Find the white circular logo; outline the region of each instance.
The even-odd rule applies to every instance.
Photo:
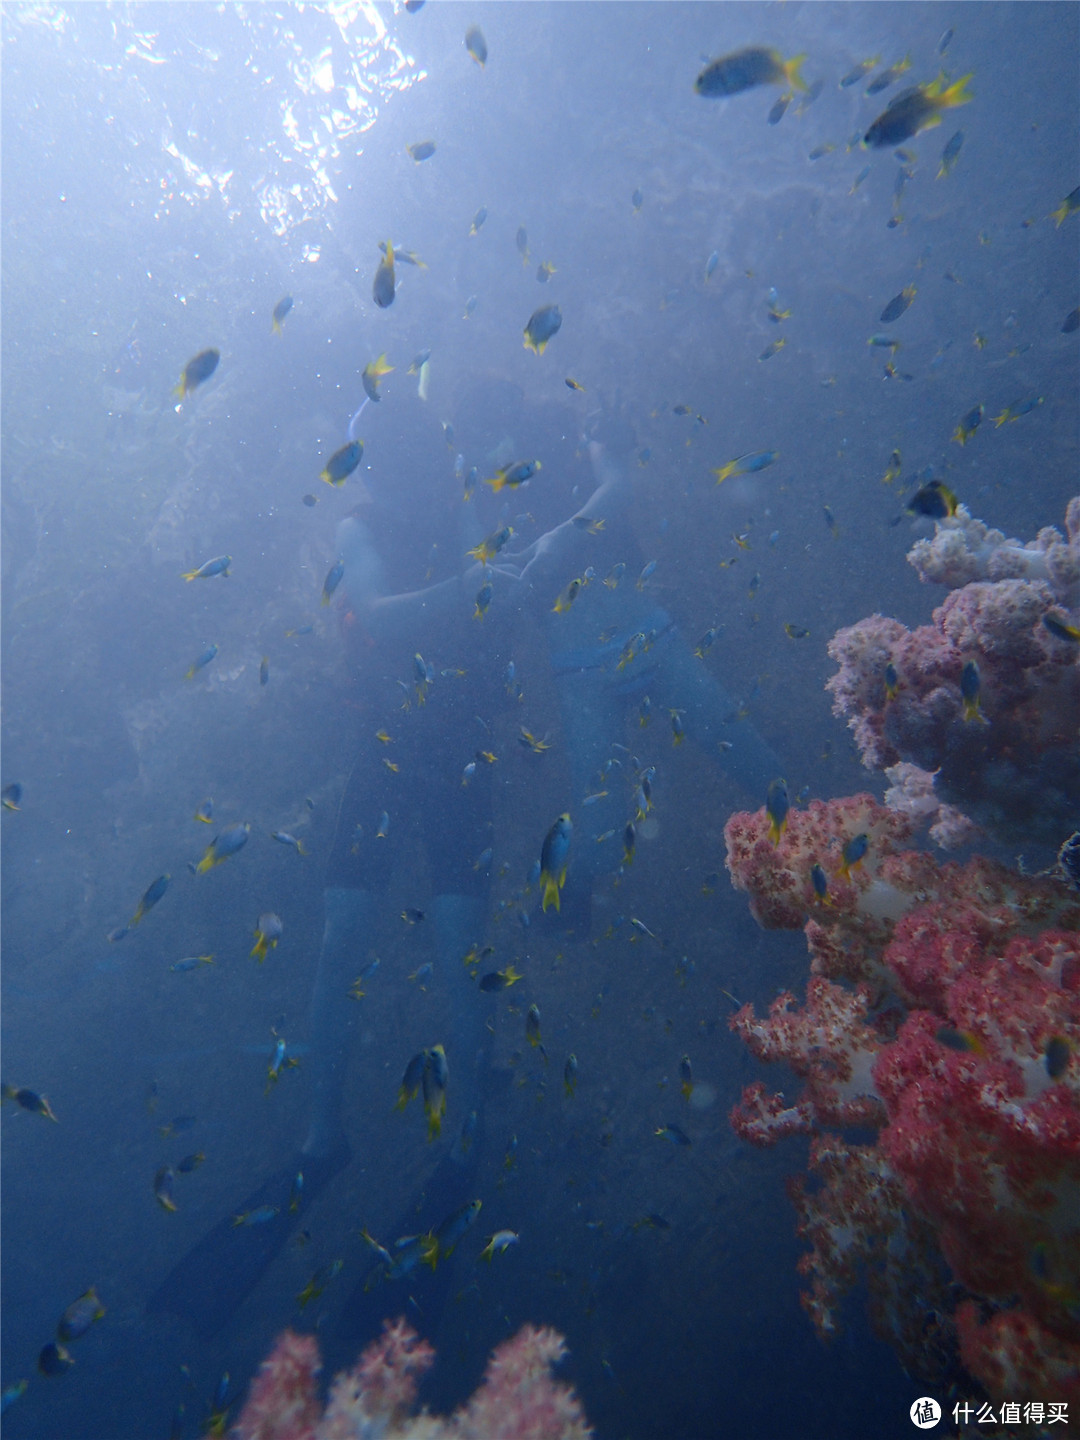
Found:
[[[930,1397],[921,1397],[912,1404],[909,1412],[912,1423],[919,1429],[929,1429],[935,1427],[941,1419],[942,1411],[937,1401]]]

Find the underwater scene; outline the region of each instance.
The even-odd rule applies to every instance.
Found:
[[[1075,3],[512,3],[508,0],[4,4],[2,26],[2,1053],[2,1424],[5,1440],[773,1440],[1066,1435],[1080,1430],[1080,15]]]

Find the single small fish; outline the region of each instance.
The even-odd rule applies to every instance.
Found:
[[[1068,216],[1080,210],[1080,186],[1076,186],[1061,202],[1058,208],[1051,213],[1050,218],[1054,218],[1057,229]]]
[[[709,256],[705,264],[704,277],[705,283],[708,283],[718,266],[720,259],[718,250],[714,250]]]
[[[689,1056],[685,1054],[681,1057],[679,1065],[680,1082],[680,1089],[684,1099],[690,1101],[693,1089],[693,1078],[691,1062]]]
[[[242,823],[219,834],[206,849],[196,868],[196,872],[201,874],[218,865],[237,853],[247,842],[251,827],[249,823]]]
[[[23,786],[18,782],[12,782],[4,787],[0,794],[0,802],[5,810],[15,811],[19,809],[23,794]]]
[[[185,673],[185,679],[192,679],[202,669],[208,665],[217,657],[219,647],[213,643],[197,657]]]
[[[958,503],[956,496],[940,481],[931,480],[913,495],[906,508],[910,514],[941,520],[956,514]]]
[[[680,1146],[691,1146],[691,1140],[679,1126],[673,1123],[669,1123],[653,1131],[656,1136],[667,1140],[671,1143]]]
[[[694,87],[696,94],[710,98],[733,96],[764,84],[782,85],[805,91],[807,87],[799,72],[807,56],[799,54],[786,61],[776,50],[752,46],[725,55],[711,62],[697,77]]]
[[[220,358],[220,353],[217,349],[209,348],[199,353],[185,366],[180,379],[173,392],[181,402],[199,386],[211,377],[217,368]]]
[[[166,1166],[158,1169],[153,1179],[153,1191],[155,1198],[161,1207],[168,1212],[176,1212],[177,1207],[172,1195],[174,1179],[174,1173],[171,1168]]]
[[[444,1048],[440,1043],[425,1052],[425,1061],[421,1081],[425,1114],[428,1121],[428,1141],[432,1141],[440,1134],[442,1121],[446,1108],[446,1095],[448,1080],[448,1065]]]
[[[768,786],[765,810],[770,822],[768,837],[774,845],[778,844],[786,828],[790,803],[786,781],[781,778],[773,780]]]
[[[565,882],[568,858],[573,829],[570,814],[565,812],[555,821],[544,840],[540,860],[541,869],[539,879],[543,889],[542,910],[546,912],[549,905],[554,902],[556,911],[560,910],[560,891]]]
[[[626,562],[619,562],[614,565],[609,573],[604,579],[603,583],[607,588],[612,589],[617,587],[626,570]]]
[[[906,55],[903,59],[895,63],[882,72],[871,81],[865,93],[868,98],[879,93],[891,85],[904,73],[911,68],[912,61],[910,55]]]
[[[407,152],[416,164],[420,164],[433,156],[436,150],[436,143],[430,139],[406,146]],[[392,248],[388,243],[387,247],[388,251]]]
[[[70,1353],[64,1346],[49,1341],[38,1354],[37,1367],[40,1373],[45,1376],[50,1377],[63,1374],[75,1363]]]
[[[376,359],[367,363],[364,368],[361,375],[361,383],[368,399],[376,403],[380,403],[379,387],[383,378],[388,374],[393,372],[394,367],[389,365],[385,352]],[[361,442],[350,442],[358,444]]]
[[[283,334],[283,322],[293,307],[293,299],[291,295],[286,295],[276,303],[272,313],[272,332],[279,335]]]
[[[631,197],[632,208],[635,214],[640,213],[642,207],[644,202],[644,194],[640,187],[636,187]]]
[[[576,380],[571,377],[566,377],[564,382],[569,389],[581,393],[585,393],[585,387]]]
[[[512,986],[524,977],[511,965],[501,971],[489,972],[481,977],[479,983],[480,990],[486,993],[495,993]]]
[[[233,1227],[255,1226],[267,1223],[275,1219],[280,1212],[280,1207],[267,1204],[256,1207],[233,1216]]]
[[[935,1034],[935,1038],[940,1044],[958,1054],[974,1054],[980,1056],[986,1055],[986,1046],[981,1037],[973,1031],[961,1029],[951,1026],[941,1026]]]
[[[875,119],[863,136],[861,143],[868,148],[894,148],[915,136],[922,130],[939,124],[944,111],[968,103],[972,98],[967,86],[972,77],[970,73],[949,85],[943,72],[936,80],[925,85],[914,87],[897,95],[884,112]]]
[[[187,973],[203,965],[214,964],[214,954],[206,955],[194,955],[184,957],[170,965],[170,971],[174,973]]]
[[[848,88],[856,84],[880,63],[882,57],[880,53],[859,62],[846,73],[839,82],[840,88]]]
[[[476,546],[467,552],[470,557],[484,563],[494,558],[505,546],[513,536],[515,532],[512,526],[507,525],[490,534]]]
[[[1080,625],[1069,622],[1053,612],[1048,611],[1042,615],[1042,623],[1046,630],[1057,639],[1073,644],[1080,643]]]
[[[809,637],[811,632],[806,628],[790,622],[787,622],[784,627],[785,632],[790,639],[797,640]]]
[[[393,303],[395,296],[394,252],[392,243],[387,242],[373,281],[373,300],[379,308],[387,308]]]
[[[477,235],[488,217],[488,212],[486,206],[481,206],[474,217],[468,235],[473,236]],[[417,365],[416,370],[418,371],[421,366]],[[411,370],[410,373],[416,373]]]
[[[985,412],[984,406],[980,403],[967,412],[959,422],[956,429],[950,439],[964,446],[974,434],[981,423]]]
[[[713,472],[717,478],[718,485],[730,476],[737,476],[756,473],[774,464],[780,452],[772,451],[765,451],[745,455],[732,460],[720,468],[714,468]]]
[[[317,1299],[340,1272],[344,1265],[344,1261],[338,1258],[316,1271],[305,1287],[296,1296],[298,1306],[302,1311],[312,1299]]]
[[[207,561],[201,566],[182,575],[183,579],[188,582],[200,578],[211,578],[219,575],[228,576],[233,557],[225,555]]]
[[[4,1388],[0,1396],[0,1416],[26,1392],[28,1384],[27,1379],[22,1379]]]
[[[573,578],[558,596],[552,608],[554,613],[562,613],[570,609],[583,587],[583,581],[579,578]]]
[[[981,709],[981,679],[977,663],[973,660],[966,660],[962,668],[960,683],[960,690],[962,702],[963,719],[968,722],[988,723]]]
[[[782,337],[770,343],[758,357],[759,362],[764,362],[776,355],[787,343],[786,337]]]
[[[1073,1046],[1068,1037],[1058,1035],[1050,1038],[1047,1043],[1044,1052],[1045,1065],[1049,1078],[1055,1082],[1061,1079],[1068,1068],[1073,1051]]]
[[[1014,422],[1023,416],[1030,413],[1044,403],[1044,397],[1040,396],[1019,402],[1015,402],[1004,409],[994,420],[995,427],[999,428],[1006,423]]]
[[[1060,328],[1061,333],[1068,334],[1076,332],[1080,327],[1080,307],[1077,307],[1068,313]]]
[[[832,152],[837,148],[835,144],[826,142],[815,147],[808,155],[808,159],[813,162]]]
[[[916,294],[916,289],[915,285],[909,285],[891,299],[881,312],[879,319],[881,323],[890,324],[897,319],[909,308]]]
[[[339,559],[326,575],[322,591],[321,605],[327,606],[343,577],[345,568],[344,562]]]
[[[408,925],[413,926],[422,923],[426,918],[426,912],[410,906],[401,912],[401,919]]]
[[[279,917],[272,912],[265,912],[259,916],[254,933],[256,943],[249,953],[251,957],[257,958],[260,964],[265,960],[268,950],[276,947],[283,932],[283,924]]]
[[[174,1117],[165,1125],[159,1127],[159,1134],[166,1139],[187,1132],[197,1124],[197,1117],[190,1115],[179,1115]]]
[[[578,1068],[578,1062],[575,1054],[570,1054],[565,1062],[563,1075],[565,1091],[568,1097],[573,1097],[576,1091]]]
[[[503,1253],[510,1247],[519,1243],[521,1237],[516,1233],[509,1230],[501,1230],[492,1235],[478,1258],[491,1262],[495,1253]]]
[[[281,831],[271,832],[271,838],[280,843],[291,847],[295,849],[299,855],[304,856],[308,853],[305,849],[301,840],[287,832]]]
[[[66,1308],[57,1326],[57,1336],[60,1341],[67,1342],[79,1338],[87,1332],[95,1322],[107,1314],[93,1285],[82,1295]]]
[[[540,264],[537,269],[536,276],[537,281],[542,284],[546,284],[554,273],[556,273],[556,268],[553,263],[549,261],[545,261]]]
[[[899,691],[899,677],[894,663],[890,660],[886,664],[883,675],[886,702],[890,702],[896,699]]]
[[[331,455],[320,474],[321,479],[334,486],[341,486],[347,477],[356,470],[362,459],[364,448],[361,440],[351,440]]]
[[[143,916],[159,902],[166,892],[171,878],[169,874],[163,874],[148,886],[140,900],[128,926],[132,928],[139,923]]]
[[[637,579],[636,583],[636,587],[639,591],[644,589],[646,583],[656,571],[658,564],[658,560],[651,560],[644,566]]]
[[[861,864],[869,848],[869,835],[865,832],[860,832],[847,842],[844,846],[841,853],[841,866],[837,873],[840,877],[850,881],[850,872],[853,867]]]
[[[524,347],[530,349],[538,355],[542,355],[547,345],[562,326],[562,315],[558,305],[548,305],[534,311],[528,321],[524,330]]]
[[[466,31],[464,43],[469,54],[483,70],[488,56],[488,50],[485,38],[479,26],[473,25]]]
[[[541,1041],[540,1014],[539,1007],[534,1003],[529,1006],[526,1016],[525,1027],[525,1033],[528,1043],[534,1048],[540,1045]]]
[[[964,135],[962,131],[957,131],[950,139],[943,149],[936,178],[944,178],[949,174],[955,165],[964,141]]]
[[[206,1157],[204,1152],[194,1152],[182,1158],[176,1168],[179,1173],[192,1173],[204,1162]]]

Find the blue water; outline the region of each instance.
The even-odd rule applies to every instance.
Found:
[[[825,797],[872,787],[823,691],[832,632],[875,610],[923,624],[936,602],[904,560],[916,529],[902,504],[929,470],[987,522],[1025,539],[1061,518],[1077,474],[1077,337],[1059,331],[1077,300],[1077,221],[1046,218],[1078,181],[1076,7],[1044,4],[433,4],[412,15],[397,6],[8,5],[3,12],[3,782],[23,784],[22,809],[3,815],[3,1080],[47,1094],[59,1125],[4,1105],[2,1382],[31,1381],[3,1421],[10,1440],[140,1440],[199,1431],[222,1370],[238,1398],[278,1330],[317,1324],[332,1371],[372,1335],[349,1328],[349,1297],[370,1260],[359,1229],[391,1239],[433,1170],[421,1118],[392,1109],[405,1062],[449,1025],[442,990],[408,977],[441,957],[431,927],[398,918],[436,895],[464,765],[483,748],[492,862],[483,943],[527,978],[483,1008],[494,1032],[475,1187],[485,1206],[437,1308],[405,1282],[378,1290],[380,1314],[407,1313],[442,1356],[425,1398],[447,1408],[473,1389],[490,1349],[528,1319],[566,1333],[572,1381],[601,1437],[902,1436],[919,1387],[872,1332],[861,1289],[850,1296],[840,1338],[823,1348],[799,1304],[798,1241],[783,1178],[805,1167],[805,1145],[753,1153],[731,1135],[726,1112],[760,1070],[727,1031],[728,993],[760,1005],[806,978],[802,937],[760,933],[723,874],[723,821],[764,798],[717,743],[674,746],[666,707],[600,737],[656,767],[653,810],[618,887],[619,838],[595,888],[593,937],[558,938],[517,895],[561,809],[586,824],[567,758],[592,721],[566,725],[547,639],[552,603],[589,554],[520,604],[497,571],[490,614],[473,625],[474,580],[454,594],[465,644],[422,619],[391,654],[369,645],[354,573],[327,607],[319,599],[350,512],[372,531],[385,595],[413,592],[463,575],[467,546],[511,523],[511,558],[584,505],[595,483],[587,442],[603,441],[633,486],[619,541],[636,563],[659,562],[645,596],[689,641],[722,627],[704,662],[798,790]],[[372,737],[415,725],[414,651],[435,667],[429,727],[391,820],[396,856],[354,973],[380,958],[356,1007],[343,1115],[351,1156],[225,1328],[204,1340],[145,1306],[178,1259],[302,1144],[313,1099],[310,1000],[323,926],[323,889],[350,774],[398,753]],[[847,149],[901,86],[930,78],[973,73],[974,100],[907,144],[913,173],[897,199],[894,152]],[[769,125],[776,88],[710,101],[692,88],[704,60],[749,43],[800,53],[821,94]],[[34,1369],[64,1307],[94,1283],[108,1311],[55,1379]],[[463,496],[457,454],[484,479],[515,458],[543,461],[527,489]],[[878,53],[913,66],[884,96],[836,83],[858,60]],[[188,872],[216,832],[244,820],[253,828],[243,852],[203,877]],[[425,262],[398,265],[394,305],[376,308],[371,288],[385,240]],[[222,353],[216,374],[178,407],[171,391],[188,359],[211,345]],[[153,1174],[198,1149],[206,1163],[176,1180],[176,1214],[154,1203]],[[898,353],[867,346],[886,302],[910,284],[917,297],[893,327]],[[364,440],[362,466],[338,490],[317,477],[346,438]],[[563,325],[539,358],[521,343],[533,310],[558,304]],[[294,1299],[314,1270],[341,1256],[345,1273],[302,1315]],[[105,940],[166,871],[168,893],[121,943]],[[262,912],[282,916],[284,936],[260,967],[248,954]],[[711,469],[769,448],[776,464],[716,488]],[[384,351],[394,368],[365,409],[361,369]],[[264,1094],[276,1033],[301,1061]],[[499,1227],[523,1238],[489,1268],[474,1257]],[[948,436],[978,401],[989,417],[963,449]],[[225,553],[232,574],[185,585],[180,574]],[[700,1109],[677,1095],[681,1054],[692,1055]],[[528,1004],[540,1006],[547,1063],[524,1039]],[[1037,395],[1040,408],[995,431],[989,416]],[[935,179],[941,150],[958,129],[965,135],[953,173]],[[462,42],[479,21],[490,53],[481,71]],[[576,1096],[564,1096],[561,1067],[571,1050],[580,1062]],[[686,1150],[652,1132],[675,1119],[693,1136]],[[431,350],[427,400],[408,364]],[[384,805],[373,794],[361,817],[370,840]],[[552,743],[542,754],[518,744],[520,726]],[[211,643],[219,654],[190,681],[184,671]],[[286,293],[295,303],[276,336],[270,314]],[[302,838],[307,857],[268,838],[277,829]],[[187,974],[168,967],[196,953],[216,960]],[[416,165],[405,148],[428,138],[437,151]],[[661,938],[631,944],[630,915]],[[168,1138],[158,1128],[181,1114],[196,1125]],[[451,1078],[447,1131],[463,1123]],[[881,484],[895,448],[902,479]],[[214,827],[192,819],[212,796]],[[509,659],[524,698],[506,695]]]

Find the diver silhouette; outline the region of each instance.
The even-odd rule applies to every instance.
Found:
[[[676,711],[681,729],[753,796],[762,796],[781,763],[691,648],[641,575],[645,562],[630,521],[632,490],[625,433],[617,430],[615,443],[588,445],[596,487],[579,511],[518,552],[507,551],[424,588],[388,595],[382,557],[363,506],[340,523],[336,537],[352,621],[350,646],[363,680],[358,754],[344,792],[324,886],[324,925],[310,1008],[312,1102],[307,1136],[300,1151],[238,1207],[277,1204],[281,1211],[270,1223],[237,1231],[227,1216],[179,1262],[152,1299],[149,1308],[185,1315],[204,1336],[219,1330],[260,1278],[311,1201],[351,1157],[340,1114],[357,1010],[347,996],[399,859],[398,835],[422,842],[431,879],[430,920],[434,930],[446,1051],[451,1069],[454,1119],[434,1149],[430,1178],[402,1211],[402,1231],[431,1231],[472,1200],[482,1139],[487,1031],[463,956],[484,939],[489,893],[489,870],[475,862],[492,844],[492,767],[476,756],[483,744],[475,716],[490,716],[508,703],[503,677],[517,620],[542,609],[549,661],[559,695],[570,792],[552,797],[552,812],[570,810],[576,826],[572,864],[554,923],[588,937],[595,883],[618,865],[618,852],[595,841],[608,830],[623,835],[636,776],[603,785],[602,771],[647,694],[660,724]],[[348,1360],[376,1328],[385,1300],[364,1281],[351,1295],[330,1342]],[[429,1319],[447,1294],[447,1265],[420,1292]],[[489,577],[496,581],[499,601],[479,625],[474,618],[475,596]],[[389,714],[395,716],[392,770],[373,735]],[[581,580],[570,607],[553,608],[554,597],[574,574]],[[465,1116],[476,1117],[471,1146],[454,1143]],[[301,1201],[291,1212],[287,1202],[298,1169],[305,1175]],[[469,685],[455,684],[455,661],[468,658]]]

